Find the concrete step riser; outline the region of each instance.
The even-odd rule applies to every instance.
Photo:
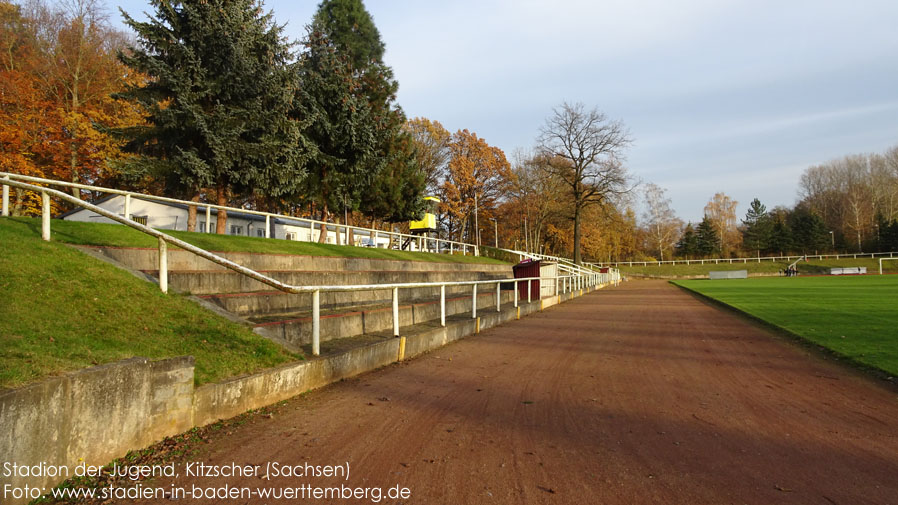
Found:
[[[320,318],[320,340],[325,341],[392,329],[392,311],[390,307],[386,307],[365,311],[356,312]],[[299,320],[254,327],[254,332],[268,337],[286,340],[294,345],[299,346],[311,343],[313,322],[310,317]],[[440,319],[440,306],[438,302],[399,306],[400,326],[406,326]],[[471,296],[459,298],[447,299],[446,304],[447,317],[457,314],[470,314],[472,305]],[[495,313],[495,292],[478,295],[478,314]],[[513,303],[513,292],[503,290],[501,299],[503,310]]]
[[[281,254],[262,254],[231,252],[214,252],[218,255],[251,269],[258,270],[344,271],[360,271],[379,270],[402,271],[444,271],[448,272],[467,271],[479,271],[506,274],[511,274],[511,265],[483,264],[466,264],[418,261],[406,261],[354,258],[300,256]],[[158,253],[157,249],[119,248],[84,246],[99,251],[111,258],[133,269],[140,270],[158,270]],[[168,254],[168,266],[170,270],[201,270],[226,271],[226,268],[183,250],[174,250],[170,248]]]
[[[218,305],[229,312],[242,317],[264,316],[311,310],[311,293],[294,294],[267,293],[258,295],[246,294],[211,296],[205,299]],[[320,292],[321,309],[326,309],[346,307],[357,305],[384,304],[392,303],[391,290],[377,290],[373,291],[337,292]],[[400,303],[407,303],[417,300],[429,300],[439,298],[440,288],[406,288],[399,290]],[[446,286],[446,296],[450,298],[455,297],[470,296],[472,290],[471,286]],[[481,293],[494,291],[494,285],[484,285],[479,288]]]
[[[345,285],[426,282],[451,282],[496,279],[510,277],[510,274],[501,274],[482,272],[263,272],[279,281],[298,286],[327,285]],[[246,293],[256,291],[271,291],[272,287],[240,274],[228,272],[169,272],[169,288],[176,291],[200,295],[232,293]]]

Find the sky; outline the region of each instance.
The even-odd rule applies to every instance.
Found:
[[[898,3],[894,0],[739,1],[715,0],[552,0],[460,0],[446,1],[366,0],[366,5],[386,45],[385,62],[392,67],[399,84],[398,101],[408,116],[440,121],[450,132],[465,128],[505,151],[508,158],[531,149],[545,120],[560,104],[580,102],[626,124],[634,141],[626,152],[626,166],[635,179],[664,187],[677,215],[685,221],[700,221],[705,204],[719,191],[738,201],[741,217],[754,197],[769,207],[796,204],[800,176],[807,167],[850,154],[882,152],[898,143]],[[291,39],[301,40],[319,2],[268,0],[264,3]],[[129,0],[110,4],[112,20],[120,24],[119,6],[137,18],[149,8],[147,1]]]

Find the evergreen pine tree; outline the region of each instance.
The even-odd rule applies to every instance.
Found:
[[[711,220],[708,216],[704,216],[702,221],[697,228],[696,237],[696,248],[698,254],[706,257],[720,252],[720,238]]]
[[[815,213],[809,211],[803,208],[798,208],[790,215],[791,226],[793,238],[793,246],[802,252],[812,254],[819,251],[828,249],[830,245],[830,236],[821,217]]]
[[[214,188],[217,204],[228,204],[229,194],[247,194],[254,191],[263,197],[278,198],[298,193],[310,152],[298,123],[289,117],[296,85],[295,74],[289,67],[292,53],[271,13],[263,13],[261,2],[254,0],[150,0],[156,14],[145,22],[138,22],[123,12],[126,22],[137,34],[138,45],[119,57],[130,68],[149,76],[148,81],[121,94],[122,98],[139,101],[149,112],[147,126],[126,132],[131,138],[128,149],[148,156],[145,161],[180,186],[196,194],[202,188]],[[218,233],[226,231],[226,213],[218,216]]]
[[[675,247],[677,255],[681,257],[688,258],[696,256],[698,253],[698,247],[697,236],[691,223],[688,223],[684,230],[682,235]]]
[[[316,21],[312,25],[303,43],[304,49],[297,67],[298,77],[302,85],[297,89],[294,116],[303,121],[303,134],[316,147],[305,186],[305,196],[322,210],[322,220],[328,220],[328,214],[332,211],[342,214],[343,209],[352,210],[357,207],[357,191],[360,186],[359,182],[368,180],[366,170],[369,162],[376,154],[376,128],[367,99],[357,93],[361,85],[358,78],[354,76],[346,55],[339,52]],[[321,240],[326,239],[326,233],[321,233]]]
[[[764,205],[756,198],[752,202],[743,221],[743,243],[745,247],[759,251],[766,251],[769,247],[772,230],[772,223]]]
[[[396,219],[405,220],[419,217],[424,207],[420,200],[425,187],[418,183],[420,177],[413,150],[407,141],[403,139],[402,128],[406,120],[405,115],[395,102],[398,86],[391,68],[382,62],[385,48],[373,20],[360,0],[323,0],[317,10],[313,24],[319,27],[340,53],[346,55],[353,74],[361,83],[358,93],[367,100],[375,128],[375,153],[366,163],[364,175],[352,179],[354,186],[345,190],[354,196],[355,206],[372,217],[390,220]]]
[[[784,219],[776,219],[771,230],[771,236],[769,244],[769,251],[774,254],[781,255],[787,254],[793,250],[793,244],[792,231]]]

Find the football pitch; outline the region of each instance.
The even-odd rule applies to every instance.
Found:
[[[862,366],[876,368],[894,377],[898,375],[898,275],[841,276],[756,278],[729,280],[691,280],[673,281],[678,285],[728,305],[806,340],[824,347]]]

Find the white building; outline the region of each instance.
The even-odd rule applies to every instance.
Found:
[[[157,229],[187,231],[188,205],[186,204],[145,200],[132,196],[130,203],[131,219],[147,226]],[[270,222],[270,237],[274,238],[300,241],[317,242],[321,234],[320,227],[307,222],[285,218],[272,218]],[[227,216],[227,234],[234,235],[260,237],[265,237],[265,217],[236,211],[228,211]],[[61,219],[72,221],[120,224],[115,221],[84,208],[78,208],[60,216]],[[211,218],[207,229],[205,206],[200,203],[197,207],[197,216],[196,231],[214,233],[216,229],[218,212],[214,207],[210,212]],[[111,195],[94,204],[104,209],[122,216],[125,215],[125,197],[121,195]],[[382,233],[374,242],[368,234],[361,235],[356,231],[353,241],[354,245],[386,247],[390,245],[388,236]],[[346,228],[333,224],[328,224],[327,244],[346,243]]]

